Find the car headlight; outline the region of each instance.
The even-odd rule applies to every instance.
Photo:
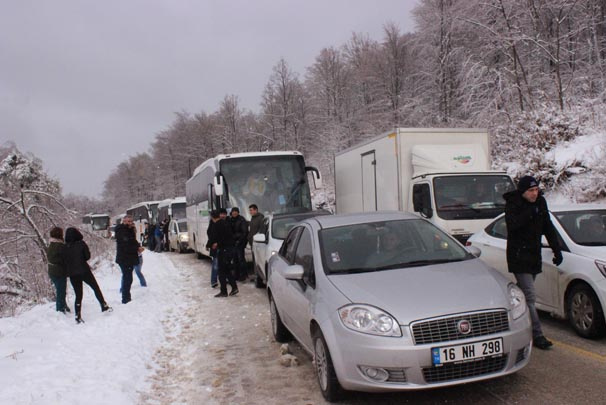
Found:
[[[514,320],[519,318],[525,313],[526,309],[526,303],[524,294],[521,289],[511,282],[508,287],[509,289],[509,295],[510,303],[512,307],[512,316]]]
[[[599,260],[595,260],[595,263],[598,269],[605,278],[606,276],[606,262],[604,262]]]
[[[397,320],[385,312],[377,308],[368,305],[360,304],[351,304],[338,309],[340,318],[344,325],[348,328],[355,331],[374,335],[387,336],[394,336],[398,337],[402,336],[401,330]]]
[[[182,242],[187,242],[189,239],[187,234],[181,234],[183,235],[179,235],[179,241]]]

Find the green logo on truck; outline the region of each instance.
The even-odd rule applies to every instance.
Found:
[[[472,156],[470,155],[461,155],[453,157],[453,161],[454,160],[462,164],[466,164],[470,162],[472,160]]]

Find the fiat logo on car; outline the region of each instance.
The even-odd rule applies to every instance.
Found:
[[[457,324],[457,329],[461,334],[465,335],[470,333],[471,331],[471,323],[467,320],[460,320]]]

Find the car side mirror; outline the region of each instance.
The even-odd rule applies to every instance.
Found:
[[[468,246],[467,245],[466,250],[475,257],[478,258],[480,257],[482,252],[481,251],[478,247],[471,245],[473,246]]]
[[[262,243],[267,243],[267,241],[265,235],[262,233],[258,233],[253,236],[253,242]]]
[[[292,280],[301,280],[303,279],[304,271],[303,266],[296,264],[288,266],[284,270],[284,275],[285,279]]]

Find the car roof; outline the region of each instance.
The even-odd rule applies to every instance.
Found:
[[[367,212],[344,214],[314,217],[304,222],[317,221],[322,228],[328,228],[374,222],[381,221],[404,220],[417,219],[421,218],[416,215],[399,211],[375,211],[371,212]]]

